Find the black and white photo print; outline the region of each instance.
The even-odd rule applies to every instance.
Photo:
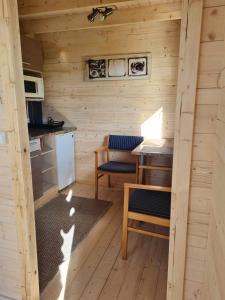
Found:
[[[137,57],[135,58],[128,58],[128,75],[131,76],[144,76],[148,75],[147,57]]]
[[[106,60],[104,59],[101,59],[97,60],[90,60],[88,61],[89,71],[89,79],[95,79],[102,78],[106,78]]]

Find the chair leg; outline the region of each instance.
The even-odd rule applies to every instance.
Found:
[[[136,173],[136,184],[140,183],[139,182],[139,170],[137,170]]]
[[[143,184],[143,169],[140,169],[139,174],[139,183],[142,184]]]
[[[137,157],[136,162],[136,182],[138,185],[139,181],[139,157]]]
[[[122,241],[122,257],[125,261],[127,258],[127,252],[128,236],[128,219],[126,218],[124,218],[123,222],[123,226]]]
[[[95,199],[98,200],[98,174],[96,170],[95,175]]]
[[[124,192],[124,202],[123,219],[123,224],[122,241],[122,257],[123,259],[127,259],[127,254],[128,236],[128,210],[129,194],[129,190],[125,185]]]
[[[98,152],[95,152],[95,198],[97,201],[98,197],[98,178],[99,180],[98,173]]]
[[[108,186],[110,189],[111,185],[111,179],[109,174],[108,176]]]

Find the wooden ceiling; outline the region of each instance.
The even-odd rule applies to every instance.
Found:
[[[21,25],[21,29],[24,34],[36,34],[61,31],[87,29],[103,27],[108,27],[141,22],[175,20],[181,18],[181,0],[84,0],[63,0],[18,0],[19,14]],[[98,7],[100,6],[112,6],[116,8],[113,15],[108,18],[103,22],[97,20],[93,23],[88,22],[87,18],[87,14],[91,12],[93,7]]]

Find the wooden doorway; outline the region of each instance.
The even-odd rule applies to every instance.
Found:
[[[173,179],[173,191],[171,225],[169,261],[168,292],[167,300],[182,299],[183,295],[185,264],[188,208],[190,184],[190,176],[192,153],[193,133],[198,64],[201,24],[203,1],[201,0],[189,3],[185,0],[183,3],[183,9],[181,30],[180,57],[179,73],[177,93],[175,148]],[[24,98],[22,75],[22,63],[19,36],[18,13],[16,0],[12,1],[2,1],[1,5],[5,10],[0,14],[3,37],[8,46],[9,54],[4,52],[4,64],[8,65],[13,74],[13,78],[8,76],[7,72],[2,73],[6,83],[3,88],[5,93],[4,97],[8,100],[7,111],[12,127],[9,133],[9,143],[11,151],[11,158],[18,171],[18,181],[15,186],[16,192],[14,196],[19,208],[17,216],[17,220],[23,230],[23,235],[20,236],[20,243],[23,255],[24,271],[26,275],[25,294],[32,295],[32,299],[38,299],[38,287],[36,253],[36,249],[34,229],[34,216],[32,192],[31,180],[29,180],[30,168],[29,155],[27,154],[28,144],[28,136],[26,130],[26,124],[25,105],[21,104]],[[16,85],[11,85],[11,81],[16,82]],[[183,177],[183,169],[187,173]],[[1,68],[3,65],[3,58],[1,61]]]

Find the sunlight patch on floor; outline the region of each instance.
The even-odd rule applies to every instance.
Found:
[[[61,290],[59,295],[57,299],[59,300],[63,300],[65,297],[65,293],[67,282],[68,273],[71,255],[72,251],[72,247],[74,238],[75,229],[75,225],[74,224],[66,234],[61,228],[60,234],[63,240],[63,244],[61,248],[61,251],[63,255],[63,260],[64,262],[59,266],[59,270],[61,279]],[[71,189],[66,197],[66,202],[71,202],[72,197],[73,193]],[[76,211],[74,207],[72,207],[69,212],[69,213],[68,217],[72,217],[75,213]]]
[[[73,196],[73,192],[72,189],[70,189],[67,196],[66,195],[66,200],[67,202],[71,202],[72,196]]]

